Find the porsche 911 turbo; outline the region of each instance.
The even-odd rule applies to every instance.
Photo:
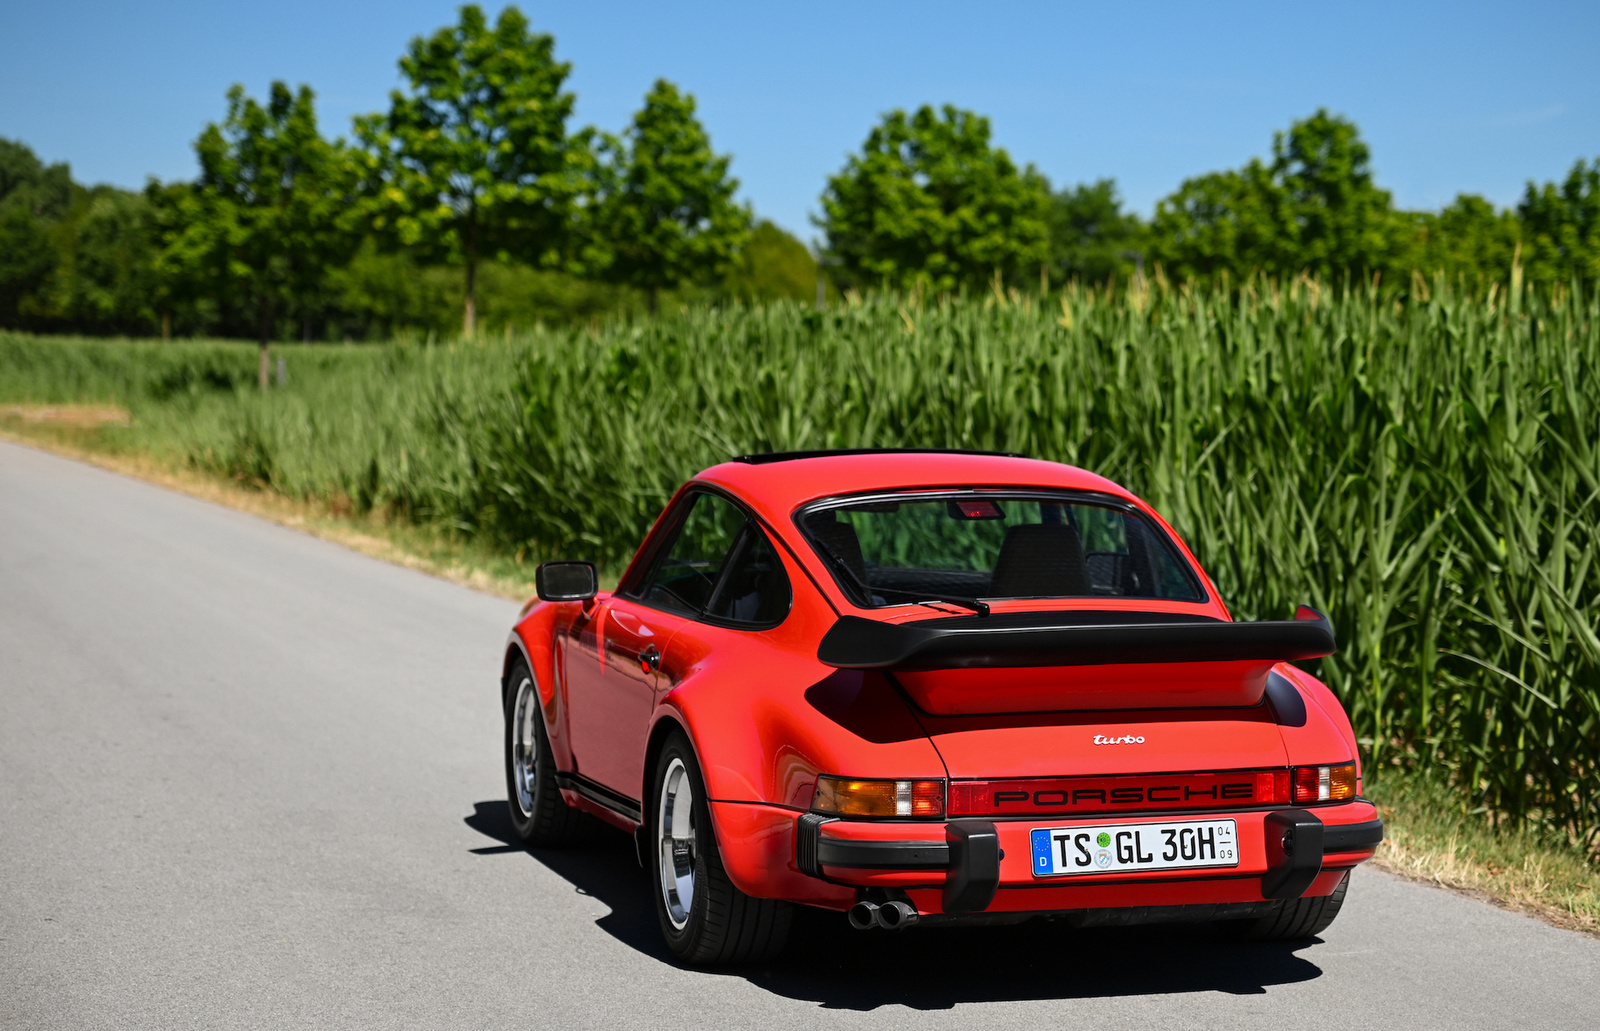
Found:
[[[781,950],[796,905],[837,911],[862,932],[944,923],[1058,919],[1074,926],[1206,920],[1255,937],[1299,939],[1321,933],[1340,911],[1353,868],[1372,856],[1384,833],[1374,805],[1364,797],[1357,744],[1343,707],[1323,683],[1294,664],[1334,653],[1330,621],[1306,606],[1282,621],[1236,622],[1188,547],[1148,505],[1109,480],[1074,467],[1007,454],[887,450],[749,455],[700,472],[673,496],[612,592],[599,592],[593,564],[548,561],[505,650],[501,691],[510,816],[520,839],[532,848],[571,844],[593,817],[633,834],[665,941],[687,963],[762,961]]]

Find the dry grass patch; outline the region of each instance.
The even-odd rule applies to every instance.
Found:
[[[25,424],[45,424],[70,428],[95,428],[108,425],[128,426],[132,424],[131,414],[127,408],[115,405],[73,404],[51,405],[31,404],[0,405],[0,421],[18,421]]]
[[[1485,813],[1468,810],[1459,793],[1424,776],[1386,771],[1368,792],[1377,799],[1387,832],[1375,859],[1378,866],[1404,877],[1472,894],[1502,906],[1535,915],[1564,928],[1600,935],[1600,869],[1578,842],[1553,840],[1520,822],[1502,818],[1497,824]]]

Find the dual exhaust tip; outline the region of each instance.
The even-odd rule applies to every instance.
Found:
[[[847,914],[850,925],[857,930],[868,930],[876,928],[893,931],[911,926],[918,921],[919,915],[915,907],[906,901],[895,901],[879,904],[868,901],[862,901],[852,905]]]

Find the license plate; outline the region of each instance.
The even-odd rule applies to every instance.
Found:
[[[1172,822],[1041,828],[1031,830],[1033,875],[1037,877],[1116,873],[1135,871],[1238,866],[1239,860],[1236,827],[1234,820]]]

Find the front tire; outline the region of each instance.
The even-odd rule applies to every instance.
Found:
[[[661,749],[654,772],[649,816],[650,868],[656,909],[663,935],[674,955],[685,962],[698,965],[754,963],[771,959],[781,951],[790,930],[793,908],[789,903],[751,897],[735,888],[722,865],[709,812],[709,806],[698,765],[686,739],[675,733]]]
[[[544,847],[568,845],[582,839],[585,828],[584,816],[567,805],[561,796],[555,777],[555,767],[543,718],[541,700],[537,687],[524,660],[519,658],[512,664],[506,695],[505,722],[505,757],[509,813],[516,836],[525,846]]]

